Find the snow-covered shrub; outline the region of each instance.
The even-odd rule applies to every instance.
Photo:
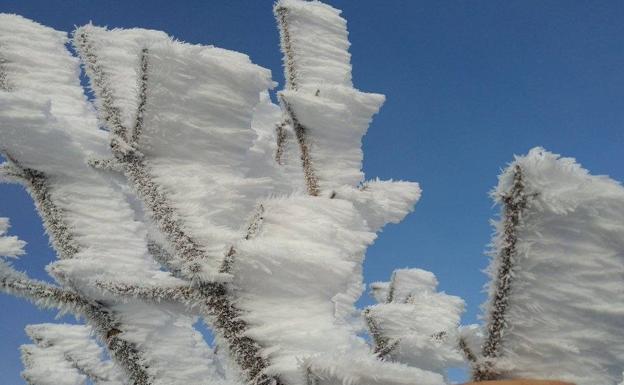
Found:
[[[371,285],[378,304],[359,312],[354,305],[363,292],[362,266],[365,252],[385,223],[399,223],[413,208],[421,193],[418,183],[363,179],[361,140],[385,96],[359,91],[352,83],[347,27],[339,11],[318,1],[280,0],[273,7],[279,27],[287,83],[273,104],[268,92],[275,86],[269,71],[252,63],[246,55],[224,49],[180,42],[159,31],[140,29],[109,29],[89,24],[76,29],[71,36],[15,15],[0,14],[0,153],[6,161],[0,167],[0,181],[22,184],[34,201],[59,260],[46,267],[56,285],[34,280],[0,260],[0,289],[44,306],[75,314],[85,325],[32,325],[26,330],[36,344],[23,346],[24,377],[30,384],[131,384],[136,385],[215,384],[231,385],[446,384],[445,369],[470,361],[477,379],[534,375],[610,385],[620,380],[622,369],[617,329],[621,305],[612,294],[621,292],[622,188],[610,180],[589,176],[576,165],[538,150],[516,161],[502,177],[496,196],[505,206],[494,247],[491,292],[483,351],[479,326],[459,326],[464,304],[460,298],[436,292],[437,281],[431,273],[416,269],[397,269],[390,282]],[[13,258],[23,253],[24,243],[6,235],[9,221],[0,218],[0,255]],[[214,350],[193,325],[201,318],[216,336]],[[78,76],[83,68],[95,99],[86,98]],[[566,357],[566,364],[555,368],[546,357]],[[607,340],[615,343],[611,348],[595,349]],[[77,58],[66,48],[72,43]],[[552,280],[553,270],[563,278]]]

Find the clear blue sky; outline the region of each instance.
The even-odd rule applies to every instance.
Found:
[[[484,255],[491,233],[489,221],[496,213],[487,193],[495,185],[498,172],[516,154],[524,153],[538,144],[552,151],[576,158],[594,174],[607,174],[622,182],[624,178],[624,1],[513,0],[505,1],[417,1],[327,0],[331,4],[342,9],[349,23],[354,81],[358,89],[386,94],[388,100],[371,126],[364,143],[367,176],[420,181],[424,194],[415,211],[401,225],[388,226],[368,253],[365,269],[366,281],[386,280],[396,267],[419,267],[433,271],[439,278],[441,290],[464,297],[468,306],[464,322],[476,322],[485,278],[481,271],[488,262]],[[247,53],[254,62],[272,70],[275,81],[283,82],[278,36],[271,10],[272,0],[150,1],[2,0],[0,11],[17,13],[63,31],[90,22],[111,27],[143,27],[163,30],[179,39],[194,43],[210,44]],[[34,277],[45,278],[43,267],[54,258],[28,196],[19,187],[0,185],[0,216],[12,217],[13,231],[28,242],[28,254],[17,266],[29,270]],[[22,329],[26,324],[52,320],[54,313],[37,311],[31,304],[0,294],[0,371],[4,385],[21,384],[18,346],[27,341]]]

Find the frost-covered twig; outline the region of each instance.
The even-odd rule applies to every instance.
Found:
[[[22,167],[6,150],[2,154],[8,161],[8,166],[12,174],[19,176],[19,181],[23,183],[31,196],[40,215],[44,223],[44,226],[54,246],[59,252],[59,257],[67,259],[73,258],[79,249],[69,228],[63,219],[62,210],[54,203],[50,197],[50,187],[44,174],[39,171]]]
[[[284,56],[284,69],[286,81],[286,88],[295,90],[297,87],[297,76],[290,32],[289,29],[289,19],[288,21],[289,12],[288,8],[280,5],[276,5],[274,10],[278,23],[280,34],[281,45]]]
[[[56,308],[63,312],[70,312],[77,315],[83,315],[85,307],[89,306],[89,302],[76,292],[68,290],[40,281],[29,278],[23,273],[16,271],[6,262],[0,260],[0,288],[5,292],[27,299],[44,308]]]
[[[370,313],[370,309],[366,309],[364,312],[364,316],[370,333],[373,338],[374,344],[374,352],[380,359],[384,359],[391,354],[394,349],[398,346],[400,340],[392,340],[389,338],[384,336],[382,330],[377,323],[374,318]]]
[[[119,172],[123,172],[123,169],[119,163],[116,159],[90,159],[88,162],[89,165],[94,168],[100,170]]]
[[[312,162],[308,140],[306,137],[306,127],[300,123],[291,105],[284,98],[280,96],[280,100],[287,119],[277,127],[277,146],[276,159],[280,162],[285,142],[285,137],[284,126],[289,123],[294,130],[300,149],[300,156],[307,188],[309,194],[313,196],[319,195],[320,191],[317,177]],[[284,69],[286,80],[286,89],[293,90],[297,90],[298,86],[296,63],[289,28],[289,12],[288,8],[277,3],[274,9],[279,28],[281,41],[281,46],[284,56]]]
[[[11,85],[10,85],[7,73],[6,66],[7,60],[1,56],[1,49],[2,47],[0,45],[0,91],[10,91],[11,89]]]
[[[517,229],[523,216],[524,211],[527,207],[529,196],[526,194],[522,168],[515,164],[513,171],[513,182],[509,191],[500,199],[504,203],[502,247],[497,257],[498,267],[494,284],[494,292],[487,324],[487,336],[482,349],[483,362],[473,371],[474,379],[478,381],[493,380],[498,375],[492,366],[492,360],[501,355],[501,346],[507,325],[507,311],[509,304],[509,298],[512,287],[514,262],[517,258],[517,246],[518,238]]]
[[[320,194],[319,181],[314,168],[311,156],[310,148],[306,134],[307,128],[300,123],[291,105],[287,102],[285,98],[281,96],[280,101],[288,117],[288,121],[293,127],[300,149],[300,157],[302,164],[304,176],[308,193],[312,196],[317,196]]]
[[[460,350],[463,354],[466,360],[472,365],[476,364],[477,362],[477,357],[472,349],[468,344],[466,340],[463,336],[460,336],[458,340],[458,346]]]
[[[246,232],[243,239],[245,240],[249,240],[256,236],[264,218],[264,206],[261,204],[259,204],[254,213],[248,224]],[[225,273],[230,273],[233,265],[236,254],[236,248],[232,244],[229,248],[226,254],[221,267],[220,272]]]
[[[149,51],[146,47],[141,52],[139,74],[138,97],[138,102],[135,120],[130,139],[130,145],[138,149],[138,143],[144,123],[144,117],[147,100],[148,82],[148,73],[149,63],[148,59]]]
[[[189,306],[195,306],[203,299],[196,287],[188,285],[172,287],[154,286],[143,286],[131,283],[100,281],[96,281],[95,286],[109,293],[122,298],[137,298],[145,301],[156,302],[167,301],[184,303]]]
[[[128,135],[127,128],[123,126],[122,122],[121,111],[113,102],[114,95],[112,90],[104,73],[104,70],[97,60],[92,43],[84,30],[74,36],[75,45],[81,57],[87,68],[90,78],[97,93],[97,97],[101,100],[100,107],[100,112],[102,119],[111,130],[113,137],[111,141],[111,145],[115,151],[119,151],[127,147],[128,139]]]
[[[287,120],[284,120],[276,125],[275,126],[276,148],[274,158],[277,164],[283,165],[283,159],[284,153],[286,149],[288,137],[288,132],[286,129],[287,124],[288,124]]]

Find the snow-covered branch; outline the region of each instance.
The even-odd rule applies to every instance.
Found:
[[[592,176],[571,158],[564,158],[536,147],[525,156],[518,157],[501,175],[493,197],[502,207],[501,218],[495,225],[496,233],[492,243],[492,260],[488,270],[491,280],[485,316],[487,336],[483,349],[484,363],[476,366],[475,378],[541,378],[565,380],[579,385],[600,384],[616,384],[621,381],[624,356],[620,347],[624,345],[621,324],[624,302],[620,294],[624,288],[622,277],[624,268],[624,188],[618,183],[604,176]]]
[[[82,315],[86,306],[89,306],[89,302],[77,293],[73,291],[63,289],[45,282],[36,280],[29,278],[23,273],[16,271],[6,262],[0,260],[0,289],[5,292],[27,299],[44,308],[56,308],[64,312],[70,312],[78,315]]]

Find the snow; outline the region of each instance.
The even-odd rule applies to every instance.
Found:
[[[458,346],[460,317],[464,309],[464,302],[461,298],[436,291],[438,283],[433,273],[419,269],[397,269],[393,274],[391,283],[385,285],[373,284],[373,293],[383,301],[368,308],[364,315],[371,318],[381,337],[387,340],[387,344],[392,347],[388,354],[389,359],[444,375],[447,368],[463,366],[463,358]],[[385,296],[377,295],[380,288],[384,288]]]
[[[371,121],[372,117],[379,109],[384,100],[384,95],[364,93],[354,89],[335,85],[320,85],[296,91],[281,91],[280,96],[289,105],[300,124],[305,128],[305,137],[310,150],[310,155],[312,166],[318,178],[321,191],[329,191],[343,185],[357,186],[363,179],[362,165],[363,153],[361,147],[361,139],[365,133]]]
[[[78,62],[66,49],[63,34],[17,16],[1,15],[0,44],[3,56],[7,61],[8,78],[12,86],[10,92],[0,92],[0,141],[3,151],[20,166],[43,173],[42,184],[33,186],[29,181],[24,182],[35,200],[61,260],[47,267],[57,280],[76,288],[90,298],[111,301],[111,296],[92,287],[95,280],[170,285],[182,282],[163,272],[149,254],[147,248],[147,229],[140,214],[133,209],[117,179],[109,174],[95,171],[86,164],[91,157],[103,157],[107,149],[106,133],[98,129],[94,111],[85,98],[77,75],[79,71]],[[142,347],[150,372],[160,374],[155,384],[170,384],[176,381],[191,382],[198,376],[211,374],[210,362],[204,359],[209,349],[185,315],[178,315],[165,304],[152,306],[148,309],[118,303],[113,307],[122,321],[123,337]],[[147,339],[152,339],[156,334],[161,345],[157,350]]]
[[[221,279],[219,270],[229,246],[240,237],[244,220],[253,210],[256,198],[270,191],[270,179],[248,176],[247,153],[257,136],[251,126],[254,110],[260,99],[260,93],[273,86],[269,71],[251,63],[246,55],[210,46],[193,45],[165,39],[155,39],[153,31],[136,29],[129,32],[90,27],[75,31],[75,44],[86,62],[92,58],[96,68],[102,68],[104,83],[112,85],[107,89],[92,80],[92,86],[101,99],[110,92],[114,104],[129,98],[127,87],[117,87],[114,74],[125,71],[125,84],[138,84],[140,75],[121,68],[131,65],[137,68],[143,48],[147,50],[146,101],[141,117],[143,129],[136,144],[156,185],[180,224],[181,228],[193,241],[201,246],[205,258],[201,261],[204,272],[203,279],[210,281]],[[121,103],[124,116],[137,115],[138,103]],[[82,34],[86,35],[92,51],[84,49],[81,39]],[[109,113],[102,103],[99,109],[100,116]],[[98,75],[87,65],[87,71],[94,80]],[[124,122],[125,129],[132,129],[136,123]],[[122,54],[125,60],[117,60],[117,56]],[[115,50],[99,48],[114,46]]]
[[[443,377],[439,374],[402,364],[386,362],[372,358],[370,354],[339,354],[313,357],[305,361],[305,365],[315,383],[321,385],[410,385],[416,383],[420,385],[440,385],[445,384]]]
[[[252,63],[246,55],[220,48],[177,42],[161,32],[141,29],[107,29],[89,24],[75,30],[72,41],[82,60],[96,98],[93,105],[87,101],[80,86],[78,61],[65,49],[66,35],[17,16],[1,15],[0,52],[6,61],[6,90],[0,92],[0,142],[11,166],[21,168],[61,260],[49,266],[49,272],[62,284],[99,303],[116,318],[120,336],[140,352],[140,364],[155,385],[189,383],[241,384],[256,375],[278,379],[286,385],[319,384],[406,384],[442,385],[445,381],[438,363],[459,361],[455,346],[462,300],[435,291],[437,283],[432,274],[418,270],[397,270],[390,284],[377,284],[378,298],[385,300],[371,310],[390,338],[400,340],[395,362],[379,360],[361,335],[364,323],[355,305],[364,290],[362,268],[365,252],[385,224],[399,222],[412,210],[422,191],[416,182],[364,180],[361,140],[385,96],[353,89],[346,25],[338,10],[316,1],[280,0],[274,8],[280,25],[288,80],[287,89],[278,94],[281,106],[272,103],[267,93],[274,85],[269,71]],[[182,285],[203,302],[191,310],[166,298],[131,298],[155,288],[162,292]],[[193,326],[198,318],[189,312],[201,312],[209,324],[241,327],[227,334],[215,329],[218,352],[213,352]],[[55,361],[68,375],[63,379],[79,384],[85,377]],[[53,360],[43,347],[30,347],[30,357]],[[204,296],[209,287],[225,288],[223,295]],[[129,296],[121,298],[109,287],[127,288]],[[231,310],[231,320],[215,312]],[[89,163],[111,167],[96,170]],[[384,303],[392,291],[393,302]]]
[[[499,357],[492,358],[495,369],[505,377],[527,377],[564,380],[580,385],[600,384],[607,385],[621,383],[624,358],[622,326],[624,303],[621,294],[624,290],[624,187],[605,176],[592,176],[572,158],[564,158],[540,148],[534,148],[525,156],[518,157],[501,175],[493,195],[498,203],[502,203],[502,197],[514,186],[514,176],[520,169],[524,188],[522,194],[528,202],[515,229],[517,237],[516,250],[512,260],[511,283]],[[506,246],[503,231],[505,215],[503,211],[502,219],[495,224],[497,233],[493,241],[492,260],[489,271],[493,281],[490,285],[490,302],[485,306],[486,320],[490,322],[495,310],[491,304],[498,282],[496,278],[501,265],[500,252]]]
[[[22,241],[16,236],[11,236],[5,235],[10,227],[9,219],[7,218],[0,217],[0,256],[9,257],[15,258],[25,253],[24,249],[26,242]]]
[[[340,15],[340,11],[326,4],[316,1],[306,2],[298,0],[279,0],[274,7],[274,11],[279,24],[282,41],[282,48],[285,58],[284,64],[286,76],[290,81],[287,87],[296,89],[301,86],[330,84],[351,87],[351,71],[348,35],[346,21]]]
[[[94,385],[123,385],[123,374],[108,360],[103,360],[104,351],[93,339],[91,328],[83,325],[59,324],[39,324],[26,326],[27,335],[36,343],[32,345],[21,345],[22,359],[25,365],[22,375],[29,383],[41,385],[83,385],[87,383],[87,376],[93,380]]]

